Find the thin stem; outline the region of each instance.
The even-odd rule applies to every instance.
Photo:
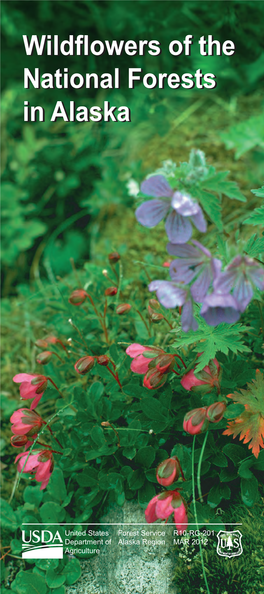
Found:
[[[149,328],[147,324],[140,311],[138,310],[135,311],[139,314],[139,315],[143,322],[147,330],[149,337],[151,337],[151,333]]]
[[[85,340],[85,339],[82,334],[78,328],[73,322],[71,318],[68,320],[70,324],[78,333],[81,338],[83,343],[87,349],[88,351],[89,349],[89,348]]]
[[[166,321],[170,328],[171,330],[173,328],[169,321],[168,320],[164,315],[163,317],[165,321]]]
[[[261,306],[258,300],[257,302],[260,314],[261,323],[261,327],[263,336],[264,336],[264,322],[262,310]]]
[[[182,363],[186,370],[186,365],[184,361],[183,360],[180,355],[176,354],[174,354],[174,357],[176,357],[180,359]]]
[[[63,447],[60,443],[59,441],[55,436],[52,430],[49,425],[46,424],[48,429],[53,437],[56,441],[61,449],[63,449]]]
[[[111,369],[110,369],[108,365],[106,367],[111,374],[117,382],[119,386],[121,389],[122,391],[122,386],[118,377],[118,374],[115,375]]]
[[[208,431],[207,431],[204,437],[203,445],[202,446],[198,464],[197,477],[197,483],[199,498],[201,502],[203,502],[203,498],[201,489],[200,476],[202,461],[203,456],[205,448],[208,435]]]
[[[195,491],[195,478],[194,465],[195,443],[195,434],[193,438],[192,457],[192,488],[193,502],[194,512],[196,527],[198,532],[198,536],[200,553],[202,568],[204,580],[206,586],[207,592],[207,594],[210,594],[210,592],[208,584],[204,566],[203,555],[200,537],[200,533],[198,525],[197,512],[196,508]]]
[[[174,370],[171,371],[176,375],[179,376],[180,374]]]

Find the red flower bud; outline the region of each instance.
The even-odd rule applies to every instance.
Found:
[[[210,422],[216,423],[222,420],[224,413],[226,409],[226,403],[223,401],[219,402],[216,402],[209,406],[206,411],[206,415]]]
[[[90,356],[86,356],[81,358],[75,363],[74,367],[77,372],[78,373],[82,375],[86,374],[87,373],[91,370],[94,365],[95,361],[94,357]]]
[[[38,363],[43,365],[47,364],[50,360],[52,356],[53,353],[49,351],[44,351],[38,355],[36,360],[37,360]]]
[[[116,313],[119,315],[121,315],[125,313],[131,309],[131,305],[127,303],[123,303],[125,304],[119,304],[116,308]]]
[[[161,373],[155,368],[153,371],[153,369],[149,369],[149,370],[144,377],[143,385],[147,388],[150,389],[156,389],[162,386],[166,381],[167,377],[168,376]]]
[[[48,347],[48,342],[46,340],[40,339],[35,342],[35,344],[36,346],[43,349],[47,349]]]
[[[165,373],[169,373],[174,367],[175,360],[173,355],[169,354],[162,354],[152,361],[155,363],[156,368],[159,372],[163,374]]]
[[[107,366],[109,362],[110,359],[109,358],[107,355],[102,355],[97,357],[97,363],[102,366]]]
[[[113,264],[118,262],[120,258],[120,256],[118,252],[113,252],[108,255],[108,259],[110,263],[114,263]]]
[[[158,482],[163,486],[169,486],[178,479],[180,472],[180,465],[177,457],[173,457],[165,460],[158,465],[156,472],[156,477]]]
[[[199,434],[207,430],[209,423],[206,415],[207,407],[201,407],[203,408],[194,409],[190,411],[185,415],[183,425],[183,429],[188,433],[192,435]]]
[[[105,291],[105,296],[115,296],[117,293],[118,289],[115,287],[114,286],[107,288]]]
[[[105,422],[101,422],[101,426],[106,427],[110,427],[111,426],[109,422],[107,421],[103,421]]]
[[[20,447],[25,446],[28,441],[28,439],[26,435],[13,435],[10,440],[12,446],[15,447]]]
[[[148,314],[150,319],[152,323],[158,323],[164,319],[164,318],[163,314],[157,312],[152,310],[152,309],[149,305],[148,307]]]
[[[74,290],[71,294],[68,301],[73,305],[76,306],[83,304],[87,296],[87,294],[85,290],[81,289],[76,289],[78,290]]]
[[[149,307],[155,310],[159,310],[160,308],[160,303],[155,299],[150,299],[149,302]]]

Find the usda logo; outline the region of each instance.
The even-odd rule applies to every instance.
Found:
[[[63,542],[58,529],[54,534],[49,530],[43,530],[35,529],[33,530],[22,530],[22,558],[27,559],[63,559]]]

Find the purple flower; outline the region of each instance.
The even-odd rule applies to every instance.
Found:
[[[170,309],[174,308],[178,306],[183,306],[181,318],[182,328],[184,332],[188,332],[191,329],[195,331],[198,329],[198,325],[193,316],[193,302],[188,288],[182,288],[170,281],[155,280],[150,283],[148,287],[150,291],[155,291],[159,301],[165,308]]]
[[[157,199],[145,202],[138,207],[135,214],[139,223],[146,227],[154,227],[168,214],[166,221],[165,227],[169,240],[173,243],[185,243],[192,237],[192,222],[199,231],[206,232],[207,226],[202,210],[198,204],[188,195],[172,189],[163,175],[155,175],[144,181],[141,185],[141,192],[147,195],[165,199],[161,200]]]
[[[181,245],[170,243],[166,246],[169,254],[179,257],[170,264],[170,275],[173,281],[187,284],[196,278],[190,289],[193,299],[197,302],[201,303],[206,295],[212,281],[216,278],[221,269],[221,261],[212,257],[211,253],[201,244],[197,241],[193,240],[192,242],[195,246],[188,244]]]
[[[215,326],[221,323],[227,323],[231,324],[237,322],[240,316],[239,306],[235,298],[230,294],[221,294],[214,292],[204,298],[202,307],[200,311],[200,315],[204,318],[208,325]]]
[[[233,296],[236,300],[240,311],[243,312],[246,308],[253,296],[254,285],[261,290],[264,290],[264,269],[258,265],[256,261],[247,256],[239,256],[241,255],[235,257],[231,263],[226,268],[225,272],[220,273],[214,281],[213,285],[218,294],[224,294],[229,293],[233,288]]]

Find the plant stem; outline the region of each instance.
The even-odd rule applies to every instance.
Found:
[[[200,455],[198,464],[197,477],[197,483],[199,498],[201,502],[203,502],[203,498],[201,488],[200,477],[200,473],[201,469],[202,461],[203,456],[208,435],[208,431],[207,431],[204,437],[204,439]]]
[[[261,323],[261,327],[263,336],[264,336],[264,322],[262,310],[261,306],[258,300],[257,302],[260,314]]]
[[[194,512],[196,527],[198,532],[198,536],[200,553],[202,568],[204,580],[207,592],[207,594],[210,594],[210,592],[208,584],[204,565],[202,548],[201,544],[200,535],[198,524],[196,507],[195,492],[195,479],[194,464],[195,442],[195,434],[193,438],[192,457],[192,488],[193,502]]]
[[[121,389],[122,391],[122,386],[118,377],[118,375],[116,372],[116,376],[113,372],[109,367],[108,364],[106,367],[111,374],[117,382],[119,386]]]
[[[147,330],[149,337],[151,337],[151,333],[149,328],[145,320],[144,319],[144,318],[139,310],[136,310],[136,311],[139,315],[143,322]]]

